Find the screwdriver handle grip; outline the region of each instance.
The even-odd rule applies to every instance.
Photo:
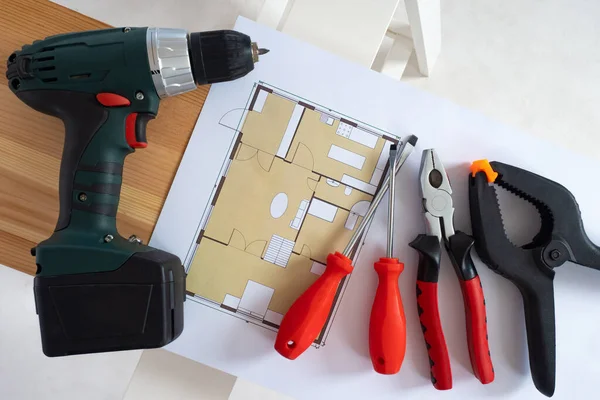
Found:
[[[396,374],[400,369],[406,353],[406,326],[405,315],[398,283],[399,277],[404,268],[404,264],[399,262],[397,258],[382,258],[374,264],[374,268],[378,275],[379,281],[370,316],[369,335],[369,345],[370,355],[374,370],[381,374]]]
[[[274,346],[276,351],[286,358],[293,360],[303,353],[315,340],[322,330],[329,316],[339,285],[343,278],[353,271],[352,261],[341,253],[328,254],[326,268],[324,272],[292,305],[285,315],[280,325]]]

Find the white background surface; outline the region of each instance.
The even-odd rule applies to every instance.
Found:
[[[486,1],[466,0],[443,0],[442,5],[442,53],[430,79],[417,78],[413,62],[409,83],[473,109],[532,134],[598,158],[600,118],[597,111],[600,107],[599,76],[600,52],[597,18],[600,14],[600,2],[585,0],[549,0],[545,1],[499,0]],[[31,277],[0,267],[0,399],[77,399],[86,398],[119,399],[123,397],[133,370],[140,357],[140,352],[119,353],[49,360],[42,357],[36,318],[33,309]],[[174,0],[167,2],[143,2],[139,0],[57,0],[59,2],[112,25],[152,25],[200,30],[230,28],[238,13],[255,18],[263,1]],[[494,360],[503,357],[509,359],[508,367],[517,381],[516,388],[532,384],[530,378],[520,375],[527,372],[527,360],[516,356],[524,350],[521,307],[510,284],[504,281],[503,288],[510,296],[501,298],[509,329],[497,340],[507,347],[504,355],[494,353]],[[166,373],[180,366],[176,357],[159,360],[142,359],[154,382],[170,389],[171,398],[208,398],[205,386],[216,384],[217,376],[199,364],[193,379],[176,379]],[[580,289],[582,293],[597,291],[598,283],[595,272],[575,267],[564,267],[558,270],[556,280]],[[563,372],[571,369],[573,374],[593,371],[598,362],[584,363],[577,358],[598,351],[598,343],[591,341],[591,347],[581,347],[567,355],[571,363],[558,362],[559,384]],[[231,399],[283,399],[247,381],[237,380]],[[467,365],[466,347],[451,348],[454,367],[464,371]],[[593,335],[587,323],[598,315],[595,309],[588,320],[577,326],[564,325],[559,319],[559,329],[575,331]],[[455,297],[459,289],[450,269],[444,268],[450,283],[443,288]],[[134,399],[160,399],[152,384]],[[563,396],[559,392],[554,398],[586,398],[575,385],[574,391]],[[462,339],[461,327],[446,325],[446,334]],[[570,183],[570,176],[583,173],[565,164],[567,169],[565,184]],[[563,306],[575,310],[586,300],[574,299]],[[184,396],[188,387],[195,387],[195,397]],[[533,162],[540,150],[536,149],[526,156]],[[228,395],[225,391],[210,398],[226,399]],[[421,345],[419,336],[413,333],[418,352]],[[419,365],[419,373],[426,376],[427,366]],[[428,396],[452,396],[432,391]],[[131,367],[126,370],[118,369],[119,362]],[[582,376],[581,382],[593,381]],[[484,139],[490,132],[480,132]],[[226,381],[230,375],[219,374]],[[398,396],[405,396],[399,389]]]
[[[235,27],[272,50],[270,59],[246,77],[231,83],[213,86],[191,140],[158,223],[151,243],[183,257],[180,244],[193,240],[195,236],[183,237],[201,218],[198,203],[204,180],[196,171],[208,171],[209,164],[223,162],[207,157],[205,149],[221,146],[224,135],[230,143],[232,132],[218,132],[218,121],[225,112],[244,106],[254,83],[259,80],[394,134],[413,133],[420,137],[417,149],[435,147],[444,163],[453,185],[457,228],[470,233],[466,182],[471,161],[483,158],[514,164],[566,184],[577,198],[591,239],[600,244],[600,210],[595,205],[595,190],[588,185],[587,175],[572,172],[598,170],[598,163],[533,138],[474,113],[346,61],[246,20],[239,20]],[[407,267],[400,280],[407,320],[407,353],[401,372],[396,376],[380,376],[373,371],[368,354],[368,320],[376,285],[372,264],[384,252],[386,209],[379,209],[335,317],[325,347],[312,348],[292,363],[273,351],[274,333],[192,302],[186,303],[186,328],[179,339],[167,347],[174,352],[302,399],[355,398],[397,398],[399,389],[406,396],[422,397],[432,394],[426,353],[416,311],[415,290],[417,255],[407,244],[420,232],[424,232],[418,186],[420,152],[416,151],[399,173],[395,250]],[[480,398],[541,398],[529,376],[521,296],[514,286],[479,263],[478,268],[486,295],[490,344],[496,377],[493,383],[483,387],[473,375],[468,360],[463,303],[458,283],[450,263],[444,257],[439,285],[440,311],[453,366],[454,388],[446,397],[459,399],[468,395]],[[600,353],[594,332],[600,327],[600,319],[590,319],[600,302],[600,273],[589,269],[566,266],[558,269],[555,282],[557,333],[557,398],[595,391],[595,377],[600,371],[600,366],[592,366]],[[524,223],[528,218],[508,207],[504,218],[509,223]],[[210,188],[217,178],[211,172]],[[587,371],[575,369],[580,365],[587,365]],[[585,324],[586,329],[571,329]]]

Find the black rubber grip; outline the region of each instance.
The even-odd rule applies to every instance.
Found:
[[[155,118],[155,115],[147,113],[138,113],[136,118],[135,125],[135,131],[136,141],[139,143],[147,143],[146,134],[146,128],[149,121]]]
[[[461,231],[457,231],[448,239],[447,250],[457,275],[459,279],[464,281],[472,279],[478,275],[470,254],[472,248],[474,244],[474,239],[469,235]]]
[[[419,252],[419,262],[417,274],[417,281],[437,283],[439,275],[441,255],[441,245],[439,240],[436,236],[420,234],[408,245]]]

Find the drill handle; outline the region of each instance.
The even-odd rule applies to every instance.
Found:
[[[69,91],[39,90],[18,93],[22,100],[37,110],[62,119],[65,126],[65,137],[60,172],[59,194],[60,202],[60,212],[55,232],[71,227],[81,228],[87,231],[102,231],[102,235],[109,234],[116,235],[116,216],[121,189],[123,165],[125,157],[134,151],[134,147],[145,147],[145,124],[149,118],[131,112],[128,99],[115,94],[98,94]],[[128,135],[126,124],[133,130],[133,135]],[[136,129],[141,131],[140,135],[135,134]]]

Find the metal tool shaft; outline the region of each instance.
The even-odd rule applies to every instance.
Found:
[[[348,257],[368,225],[374,214],[378,206],[389,187],[390,177],[393,171],[389,171],[379,191],[377,192],[361,222],[343,251],[343,255]],[[417,137],[413,135],[409,135],[401,146],[395,167],[394,174],[398,172],[406,160],[413,150],[417,141]]]
[[[389,175],[389,193],[388,197],[389,201],[388,206],[388,226],[387,237],[386,258],[393,258],[394,220],[395,189],[395,188],[397,156],[397,149],[395,144],[390,146],[389,161],[389,166],[388,170],[390,171]],[[395,173],[391,173],[392,170]]]

